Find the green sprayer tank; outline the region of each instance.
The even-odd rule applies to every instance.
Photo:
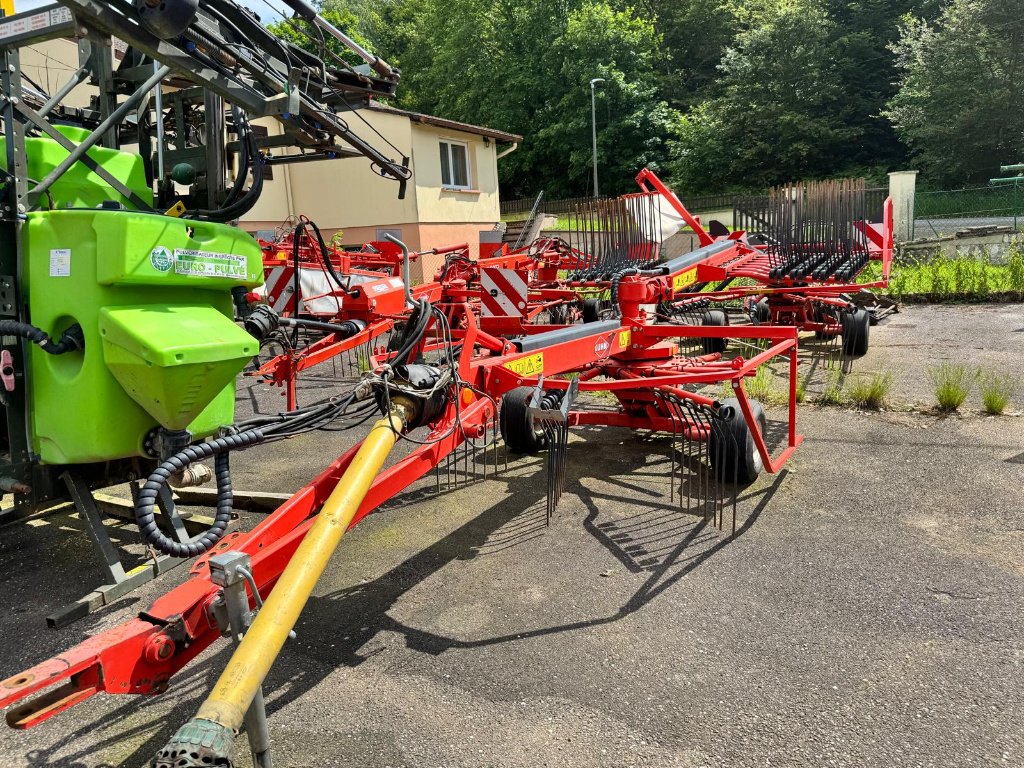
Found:
[[[256,341],[233,322],[232,287],[254,288],[263,282],[261,251],[254,239],[230,226],[125,209],[127,201],[79,162],[52,187],[47,210],[29,213],[23,231],[23,294],[27,299],[28,321],[57,339],[73,323],[82,325],[86,348],[54,357],[33,345],[29,354],[29,415],[34,449],[45,464],[87,463],[144,455],[143,441],[158,426],[205,436],[234,421],[234,378],[259,349]],[[152,198],[139,155],[97,147],[87,154],[148,203]],[[59,144],[45,137],[26,139],[30,178],[41,179],[68,154]],[[61,128],[73,140],[82,140],[80,130]]]

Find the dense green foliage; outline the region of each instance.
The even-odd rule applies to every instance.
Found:
[[[921,167],[926,182],[948,186],[988,179],[1001,163],[1024,161],[1024,84],[1024,19],[1015,0],[454,0],[322,0],[329,17],[403,71],[399,106],[518,133],[526,138],[518,151],[500,162],[506,198],[545,191],[552,197],[590,192],[590,79],[605,78],[597,90],[598,155],[603,192],[623,192],[640,166],[649,165],[668,176],[687,194],[760,187],[799,178],[863,174],[878,177],[897,167]],[[276,25],[281,34],[296,35],[288,22]]]

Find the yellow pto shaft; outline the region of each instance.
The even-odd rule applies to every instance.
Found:
[[[207,720],[238,733],[248,707],[284,644],[319,579],[402,430],[402,420],[394,411],[389,417],[379,420],[373,427],[297,549],[222,673],[211,693],[196,714],[195,720]]]

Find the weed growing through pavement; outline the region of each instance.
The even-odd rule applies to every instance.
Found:
[[[847,392],[850,402],[856,406],[868,409],[877,410],[882,407],[891,388],[893,380],[892,374],[886,371],[859,375],[851,379],[847,385]]]
[[[939,410],[949,412],[957,410],[965,401],[977,377],[977,372],[962,364],[943,363],[928,368],[929,377],[933,386],[933,390]]]
[[[999,415],[1004,412],[1014,392],[1015,382],[1011,376],[993,371],[979,372],[979,383],[981,396],[984,409],[989,415]]]

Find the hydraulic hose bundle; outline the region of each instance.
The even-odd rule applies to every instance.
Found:
[[[11,320],[0,320],[0,335],[14,335],[36,343],[42,350],[50,354],[57,355],[63,354],[71,351],[84,349],[85,343],[84,334],[80,325],[76,323],[63,332],[59,341],[55,342],[41,329],[28,323]]]
[[[140,492],[135,508],[136,520],[147,543],[162,553],[178,557],[192,557],[206,552],[222,538],[232,517],[232,491],[228,453],[232,450],[247,448],[267,442],[283,439],[325,427],[345,414],[357,397],[353,392],[342,398],[333,398],[293,412],[258,417],[239,424],[236,432],[187,447],[163,461],[150,475]],[[181,474],[193,464],[214,457],[217,492],[217,504],[214,522],[208,530],[187,542],[180,542],[167,537],[155,523],[155,508],[162,489],[168,485],[172,476]],[[364,418],[347,425],[355,426],[373,414],[375,404],[371,402],[368,408],[357,409],[350,415]]]
[[[179,557],[192,557],[209,551],[223,536],[232,517],[232,491],[228,454],[231,450],[242,449],[320,429],[327,429],[334,422],[346,415],[353,417],[341,429],[358,426],[375,414],[379,404],[373,400],[349,412],[349,408],[358,400],[370,398],[371,390],[360,387],[343,397],[337,397],[290,412],[257,417],[235,425],[236,432],[187,447],[162,462],[150,475],[140,492],[135,509],[136,520],[147,543],[163,553]],[[207,531],[186,542],[175,541],[164,534],[156,524],[155,511],[159,496],[172,477],[186,471],[193,463],[214,458],[217,490],[217,505],[213,524]],[[416,307],[396,350],[389,360],[395,366],[410,363],[417,346],[425,335],[434,311],[425,298]],[[245,322],[250,332],[272,330],[276,321],[288,326],[311,325],[314,321],[279,318],[268,308],[260,307]],[[321,330],[352,333],[361,329],[355,320],[341,324],[315,323]]]

